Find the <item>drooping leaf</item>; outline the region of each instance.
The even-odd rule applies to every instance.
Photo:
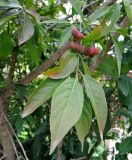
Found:
[[[21,31],[18,33],[18,44],[20,45],[26,42],[27,41],[33,36],[34,32],[34,27],[31,21],[25,12],[24,13],[24,20]]]
[[[83,13],[81,9],[82,5],[81,7],[80,2],[79,0],[69,0],[72,5],[72,6],[81,17],[83,18]]]
[[[86,75],[90,75],[90,70],[87,63],[83,60],[82,59],[82,64],[85,76]]]
[[[50,154],[54,151],[57,146],[68,132],[72,127],[76,124],[80,117],[82,112],[84,96],[83,95],[83,90],[80,83],[76,80],[78,79],[71,78],[68,78],[58,87],[54,94],[52,98],[51,107],[50,125],[51,137],[51,141]]]
[[[89,16],[87,22],[88,20],[88,24],[90,24],[95,21],[99,18],[106,14],[109,10],[110,8],[110,6],[103,6],[97,9],[90,15]]]
[[[132,6],[130,0],[123,0],[124,2],[125,9],[128,17],[131,23],[132,23]]]
[[[48,79],[44,79],[46,80],[42,81],[40,85],[34,90],[30,96],[28,101],[25,107],[23,112],[22,117],[25,117],[34,112],[40,105],[44,104],[47,100],[51,98],[54,92],[59,85],[62,81]]]
[[[11,38],[7,32],[5,32],[1,34],[0,37],[0,59],[4,59],[5,58],[12,53],[13,47],[13,43]]]
[[[119,146],[119,152],[123,154],[128,153],[132,153],[132,137],[128,137],[124,139]]]
[[[120,76],[121,69],[122,55],[122,44],[119,42],[118,41],[116,37],[112,36],[112,39],[114,43],[115,49],[115,53],[117,60],[118,72]]]
[[[86,103],[84,103],[83,111],[82,112],[81,116],[79,120],[76,124],[75,126],[77,133],[77,135],[83,147],[84,139],[88,133],[91,125],[92,119],[92,112],[90,104]]]
[[[93,108],[97,121],[101,137],[102,139],[103,137],[103,133],[107,117],[107,105],[104,91],[100,84],[93,78],[89,76],[84,76],[83,78],[86,91],[86,93],[91,102]]]
[[[45,75],[53,79],[61,79],[65,78],[71,74],[74,70],[77,65],[78,61],[78,59],[75,54],[72,53],[72,52],[68,52],[63,56],[62,57],[59,63],[59,66],[49,69],[44,73]]]

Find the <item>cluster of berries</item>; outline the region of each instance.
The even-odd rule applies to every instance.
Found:
[[[100,52],[99,48],[93,47],[86,47],[82,49],[82,44],[81,46],[80,41],[84,38],[84,34],[79,31],[79,30],[75,28],[73,29],[72,29],[73,43],[71,44],[71,48],[76,50],[80,51],[86,56],[92,57],[100,53]]]

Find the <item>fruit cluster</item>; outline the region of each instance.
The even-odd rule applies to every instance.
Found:
[[[80,43],[83,38],[84,38],[84,34],[79,31],[78,29],[74,28],[72,30],[73,42],[71,44],[71,48],[78,51],[82,53],[86,56],[93,57],[98,54],[100,53],[100,52],[99,48],[93,47],[83,47]]]

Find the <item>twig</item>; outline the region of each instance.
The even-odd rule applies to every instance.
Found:
[[[18,143],[24,155],[25,159],[25,160],[29,160],[24,149],[22,144],[14,131],[9,121],[5,115],[4,113],[3,116],[4,118],[8,124],[10,128]]]
[[[97,140],[96,143],[95,143],[87,156],[88,160],[90,160],[97,147],[100,143],[100,140]]]
[[[6,157],[4,154],[0,159],[1,160],[5,159]]]

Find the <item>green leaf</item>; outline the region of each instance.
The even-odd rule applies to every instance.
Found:
[[[11,38],[7,32],[5,32],[1,34],[0,37],[0,59],[6,58],[6,57],[12,53],[13,47],[13,43]]]
[[[103,137],[103,133],[107,117],[107,105],[104,91],[100,84],[93,78],[89,76],[84,76],[83,78],[86,91],[86,93],[91,102],[95,115],[97,119],[98,124],[101,137],[102,139]]]
[[[124,0],[124,4],[127,15],[131,23],[132,23],[132,6],[130,1],[128,0]]]
[[[90,24],[97,20],[99,18],[106,14],[109,10],[110,8],[110,6],[103,6],[97,9],[90,15],[89,14],[88,20],[88,24]]]
[[[125,138],[119,146],[119,151],[121,154],[132,153],[132,137],[128,137],[126,138]]]
[[[117,60],[118,72],[120,76],[121,69],[122,55],[122,45],[119,41],[118,43],[118,39],[116,37],[112,36],[112,39],[114,43],[115,49],[115,53]]]
[[[83,18],[83,13],[81,9],[82,5],[81,7],[80,2],[79,0],[69,0],[70,4],[71,3],[73,7],[79,15]]]
[[[23,112],[22,117],[25,117],[34,112],[40,105],[44,104],[47,100],[51,98],[54,92],[58,86],[62,81],[47,79],[45,79],[45,80],[41,82],[39,86],[34,90],[30,96],[28,101],[25,107]]]
[[[58,87],[54,94],[52,98],[51,107],[50,125],[51,137],[51,141],[50,154],[54,151],[57,146],[72,127],[76,124],[80,117],[82,112],[84,96],[83,94],[83,90],[81,85],[77,80],[77,79],[72,78],[68,78]]]
[[[91,125],[92,119],[92,112],[90,104],[86,103],[85,102],[81,116],[79,120],[76,124],[75,126],[77,133],[77,135],[83,147],[84,139],[88,133]]]
[[[33,36],[34,32],[34,27],[31,21],[27,15],[26,14],[25,12],[24,14],[24,21],[22,26],[22,30],[18,33],[18,44],[20,45],[26,42],[27,41]]]
[[[72,53],[72,52],[68,52],[63,56],[62,57],[59,63],[59,66],[49,69],[44,73],[45,75],[53,79],[61,79],[65,78],[71,74],[74,70],[77,65],[78,61],[78,59],[75,54]]]
[[[120,13],[121,5],[119,4],[114,4],[109,10],[107,14],[103,17],[101,22],[100,25],[95,26],[91,33],[85,36],[83,40],[83,42],[86,46],[87,45],[90,43],[100,40],[100,38],[103,38],[101,37],[108,35],[106,34],[110,34],[108,33],[114,30],[113,29],[115,25],[120,17]]]
[[[108,34],[108,33],[112,31],[115,25],[119,19],[120,17],[121,5],[120,4],[116,4],[114,5],[113,5],[109,11],[106,15],[107,16],[103,19],[102,23],[104,26],[102,32],[102,33],[104,36]]]
[[[12,1],[8,0],[0,0],[0,6],[5,7],[19,8],[22,8],[22,6],[20,6],[19,2],[16,0],[10,0]]]
[[[64,43],[68,41],[71,36],[71,31],[72,27],[69,27],[65,29],[62,34],[60,40],[59,47],[61,47]]]
[[[46,20],[41,23],[50,24],[50,23],[57,24],[69,24],[69,22],[65,20],[57,19],[54,19],[50,20]]]
[[[90,70],[87,63],[83,60],[82,59],[82,64],[85,76],[86,75],[90,75]]]
[[[27,54],[30,55],[32,61],[37,65],[39,64],[40,60],[40,58],[41,54],[37,45],[35,41],[35,37],[33,36],[26,44],[26,46],[25,44]]]

